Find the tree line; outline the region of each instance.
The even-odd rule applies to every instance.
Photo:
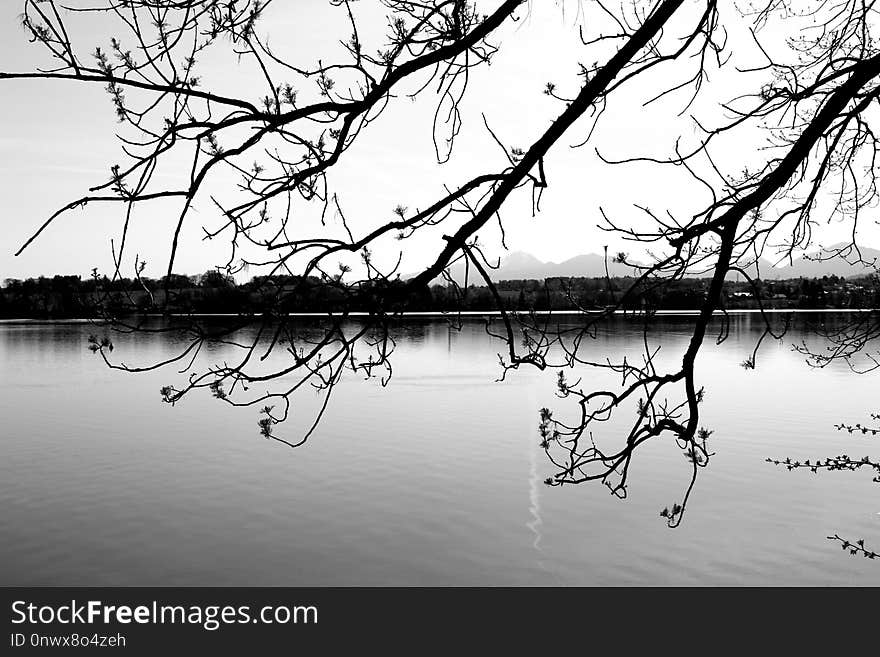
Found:
[[[197,276],[175,275],[158,278],[116,278],[70,275],[5,280],[0,296],[0,317],[7,319],[91,318],[110,308],[131,314],[162,311],[173,313],[257,315],[276,313],[324,313],[369,312],[377,310],[371,298],[385,286],[404,286],[404,281],[383,281],[358,287],[357,294],[333,277],[257,276],[239,285],[233,277],[215,270]],[[555,277],[544,279],[518,279],[498,281],[494,292],[486,285],[435,284],[402,296],[391,312],[497,311],[499,298],[504,310],[520,312],[537,311],[601,311],[613,305],[630,311],[689,310],[699,307],[707,294],[710,278],[685,278],[657,287],[630,277]],[[780,280],[726,281],[724,289],[725,309],[863,309],[880,307],[880,276],[849,278],[833,275],[820,278],[801,278]],[[283,303],[278,304],[277,295],[283,294]]]

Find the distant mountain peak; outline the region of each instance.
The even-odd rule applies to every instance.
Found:
[[[581,277],[592,278],[605,276],[605,256],[593,253],[578,255],[560,262],[544,262],[532,254],[522,251],[513,251],[501,257],[499,268],[487,270],[494,281],[508,280],[529,279],[541,280],[554,277],[571,278]],[[630,276],[634,273],[632,267],[613,262],[609,254],[608,271],[611,276]],[[460,283],[464,281],[465,266],[463,261],[459,261],[449,269],[454,279]],[[479,276],[475,276],[475,272],[471,268],[468,283],[480,284]],[[489,262],[494,265],[499,260],[490,258]],[[443,284],[443,278],[434,281]]]
[[[843,277],[862,276],[877,272],[880,267],[880,250],[865,247],[860,249],[861,258],[874,266],[851,263],[858,257],[854,251],[846,258],[829,256],[846,248],[844,243],[818,250],[796,260],[791,264],[775,267],[767,256],[760,259],[757,268],[754,264],[748,268],[749,274],[767,279],[812,278],[835,275]],[[540,280],[548,278],[597,278],[606,276],[606,258],[604,254],[587,253],[571,257],[560,262],[544,261],[525,251],[513,251],[501,256],[499,268],[489,268],[488,272],[494,281],[531,279]],[[615,262],[610,249],[607,262],[608,274],[612,277],[634,276],[640,274],[631,266]],[[460,283],[464,283],[465,263],[461,260],[450,268],[453,278]],[[483,282],[473,268],[469,268],[468,283],[479,285]],[[491,266],[499,262],[498,257],[489,259]],[[446,283],[441,277],[435,283]]]
[[[877,272],[880,267],[880,250],[861,246],[857,252],[852,246],[845,243],[839,243],[828,247],[823,247],[806,254],[790,263],[780,267],[765,266],[760,273],[766,278],[817,278],[834,275],[842,277],[864,276]]]

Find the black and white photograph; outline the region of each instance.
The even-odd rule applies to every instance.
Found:
[[[0,583],[5,587],[344,587],[485,588],[640,587],[877,587],[880,573],[880,2],[861,0],[3,0],[0,10],[0,549]],[[290,622],[308,622],[310,609],[295,607]],[[11,616],[24,624],[23,604]]]

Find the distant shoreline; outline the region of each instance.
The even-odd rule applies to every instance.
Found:
[[[391,317],[429,317],[446,318],[459,316],[472,318],[489,317],[501,317],[502,313],[498,310],[488,311],[410,311],[395,314]],[[23,324],[41,325],[103,323],[97,318],[6,318],[0,320],[0,325]],[[823,309],[764,309],[763,314],[847,314],[873,312],[880,310],[875,308],[856,309],[852,308],[827,308]],[[554,310],[542,310],[533,312],[506,311],[506,315],[546,315],[576,317],[586,315],[598,315],[601,311]],[[243,317],[233,313],[171,313],[166,315],[157,313],[147,313],[137,317],[160,318],[165,317],[232,318]],[[352,318],[369,317],[370,313],[359,311],[346,313],[325,312],[321,313],[289,313],[286,317],[297,318],[333,318],[345,315]],[[697,309],[689,310],[658,310],[652,313],[657,316],[697,316],[701,311]],[[728,315],[738,315],[761,314],[761,309],[734,309],[726,311]],[[611,314],[626,317],[640,317],[644,315],[641,311],[623,310],[616,310]],[[723,316],[724,312],[716,311],[715,316]],[[261,316],[255,315],[255,320]]]
[[[437,285],[409,289],[398,281],[366,284],[352,289],[337,286],[333,281],[312,277],[256,277],[240,285],[215,271],[194,277],[176,275],[168,280],[144,281],[98,279],[85,281],[74,276],[9,281],[0,291],[0,319],[37,320],[97,318],[104,314],[114,316],[152,316],[164,309],[174,316],[233,317],[270,315],[297,317],[337,317],[344,313],[353,318],[365,316],[381,307],[402,317],[439,317],[461,312],[463,316],[497,316],[504,312],[555,314],[559,316],[602,313],[611,308],[621,308],[617,314],[641,313],[645,309],[659,309],[660,314],[689,315],[701,308],[709,288],[706,279],[676,279],[658,287],[650,283],[627,278],[585,278],[534,280],[502,280],[492,287],[472,285],[465,289]],[[727,311],[769,310],[828,311],[880,307],[880,279],[849,280],[834,277],[825,279],[743,283],[728,281],[723,289]]]

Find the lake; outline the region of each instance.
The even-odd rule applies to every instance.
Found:
[[[679,499],[688,482],[689,464],[669,439],[645,445],[632,464],[628,498],[620,501],[599,483],[549,488],[541,482],[554,472],[538,442],[538,408],[548,406],[563,418],[574,403],[556,398],[555,373],[523,369],[497,383],[499,345],[476,318],[466,318],[459,332],[439,318],[413,318],[395,332],[394,375],[387,387],[349,375],[336,391],[318,431],[306,445],[295,450],[259,436],[256,410],[231,408],[202,391],[173,407],[160,401],[160,386],[183,379],[171,368],[139,375],[112,371],[87,350],[88,323],[0,323],[0,585],[880,585],[880,562],[850,556],[825,537],[836,533],[880,545],[880,491],[867,472],[792,473],[765,463],[767,457],[809,458],[877,453],[877,440],[835,431],[834,422],[865,422],[877,407],[877,375],[854,376],[843,365],[811,370],[790,346],[801,338],[802,318],[782,342],[764,341],[755,372],[740,367],[762,332],[758,315],[733,315],[730,338],[718,347],[709,339],[698,360],[698,381],[707,388],[701,423],[713,430],[711,465],[700,473],[682,527],[669,530],[658,512]],[[584,348],[595,357],[640,352],[642,334],[636,321],[619,317]],[[133,365],[169,357],[180,344],[166,335],[115,336],[115,356]],[[666,358],[680,359],[693,317],[661,317],[653,334]],[[311,394],[280,434],[294,437],[317,401]],[[220,363],[227,347],[215,346],[205,355]],[[584,370],[569,374],[601,382],[601,375]]]

